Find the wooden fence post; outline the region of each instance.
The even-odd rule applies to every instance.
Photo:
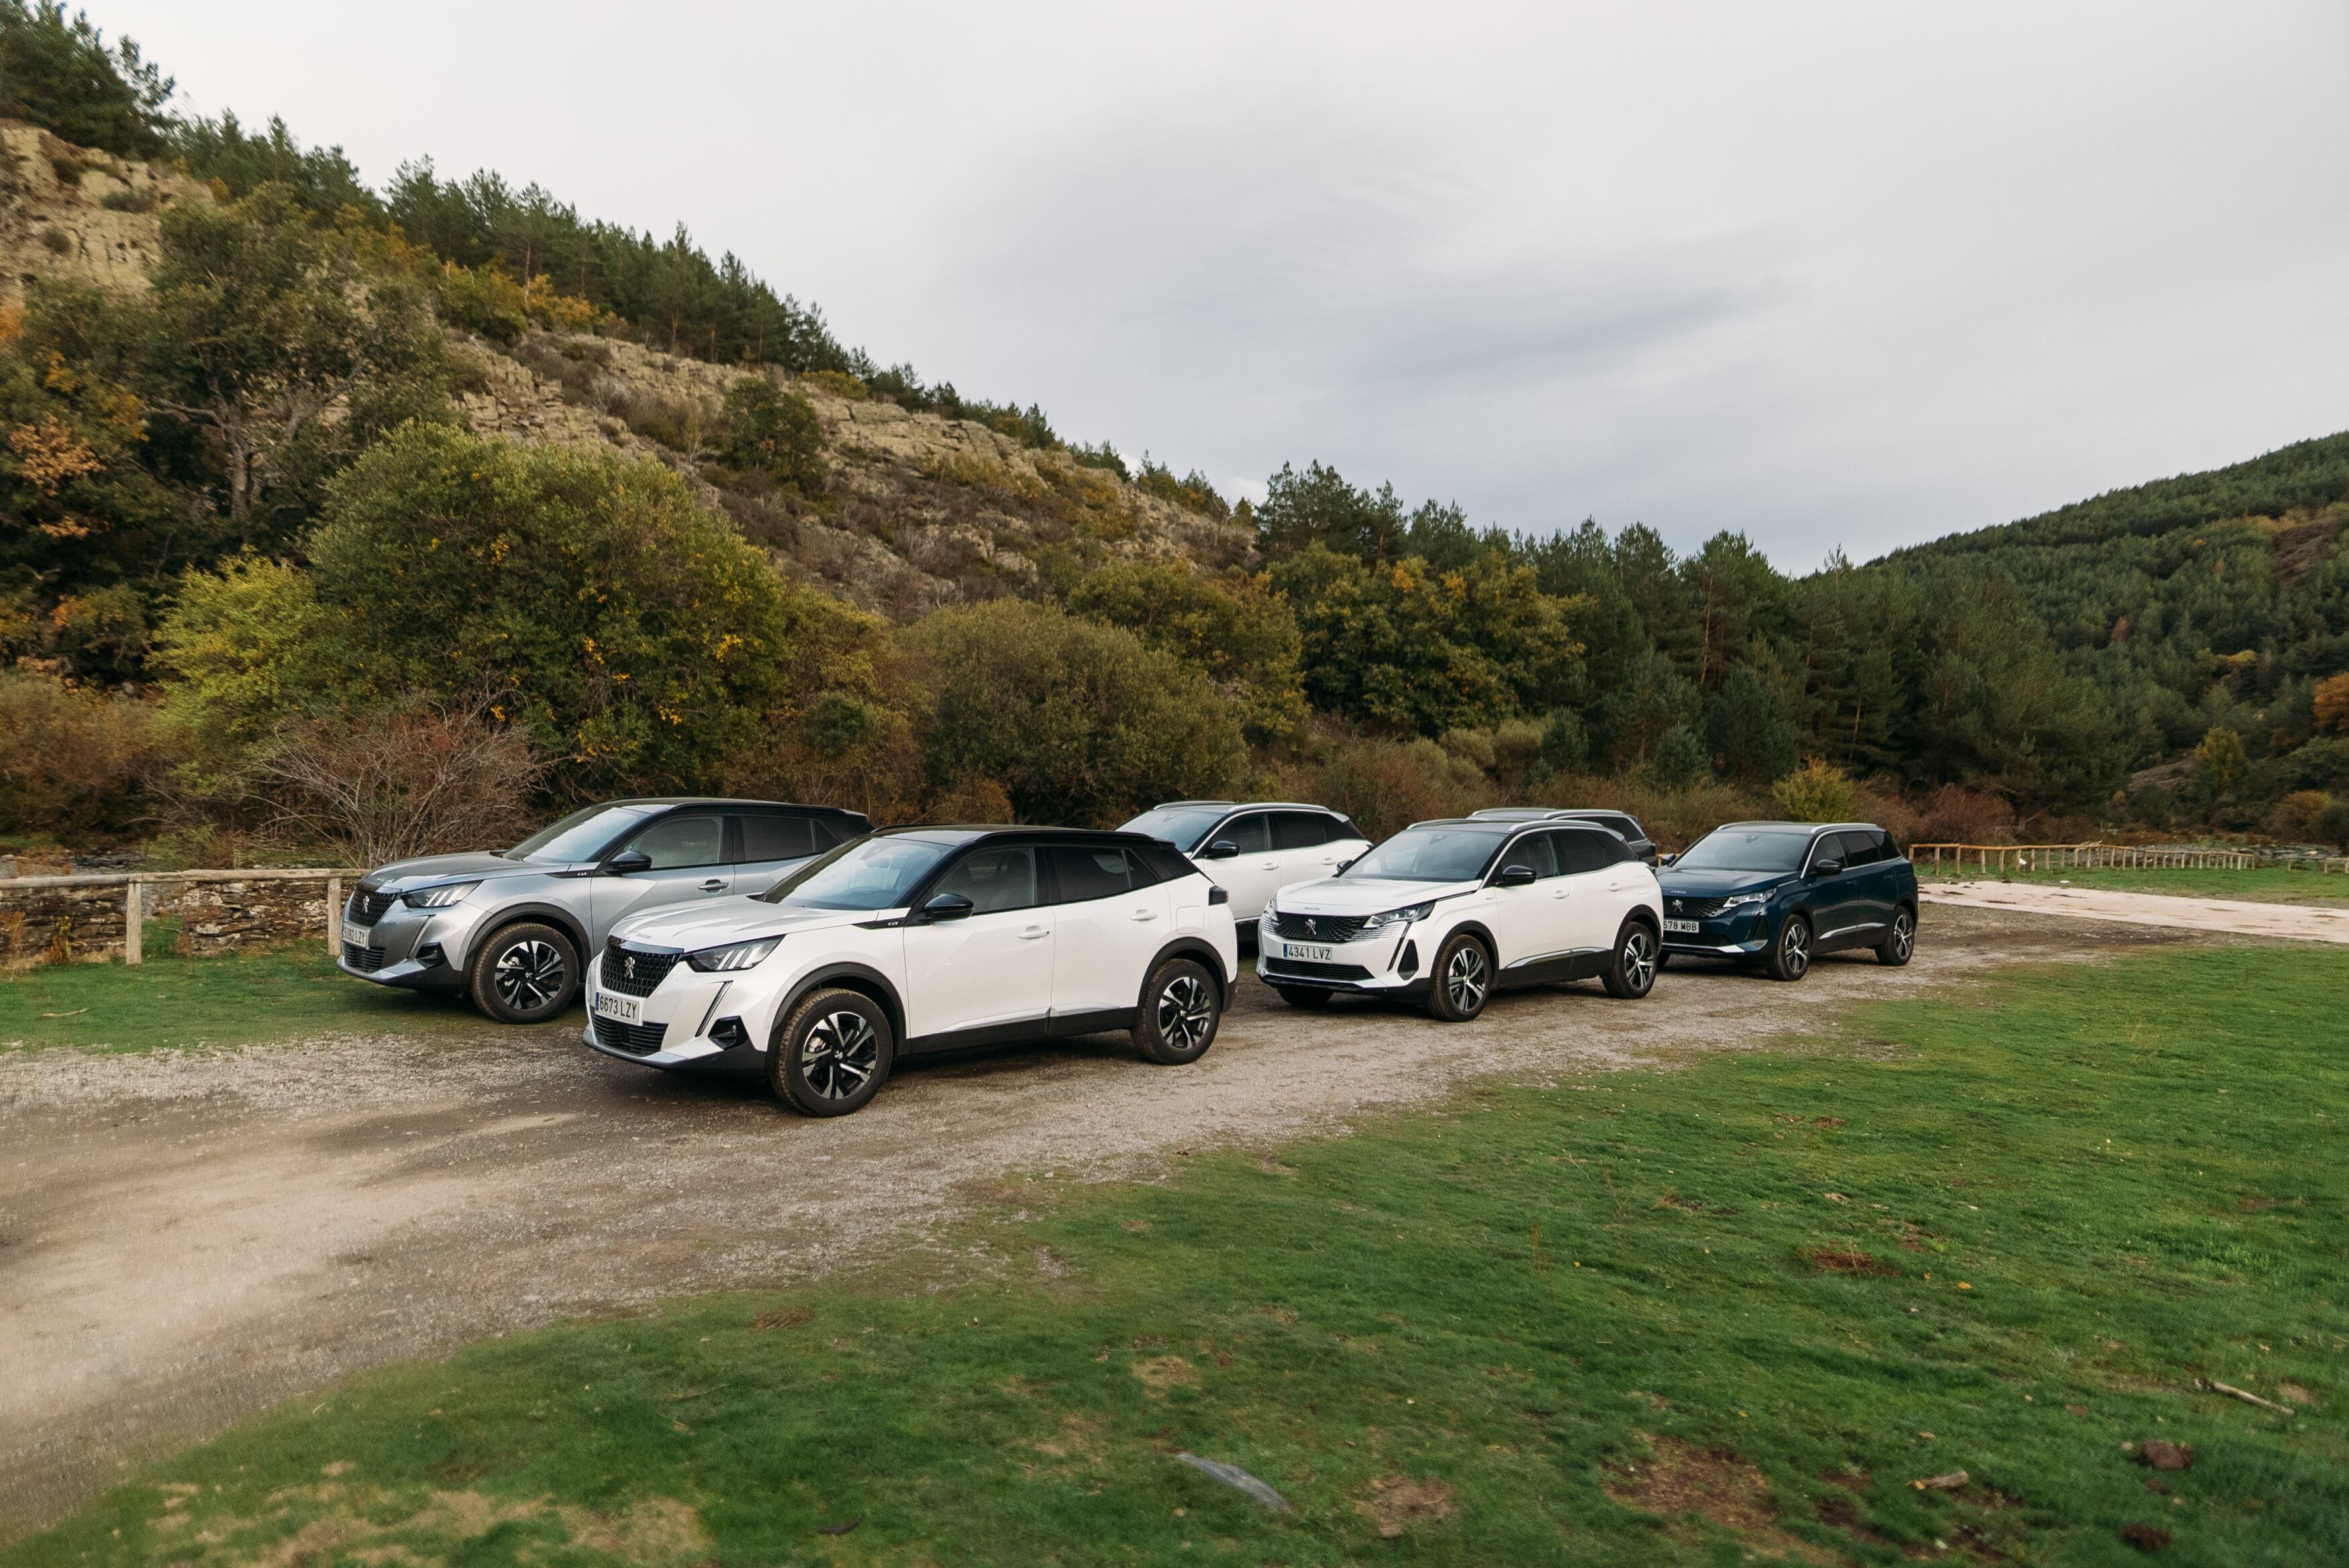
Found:
[[[329,878],[326,886],[326,936],[330,954],[339,955],[341,937],[341,912],[343,902],[340,878]]]
[[[134,877],[126,883],[125,913],[124,961],[126,965],[138,965],[143,964],[143,924],[144,904],[142,882]]]

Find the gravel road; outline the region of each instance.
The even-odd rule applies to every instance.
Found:
[[[2011,910],[2072,918],[2295,940],[2349,944],[2349,909],[2280,903],[2227,900],[2033,883],[1960,881],[1925,882],[1920,894],[1928,904]]]
[[[1992,965],[2064,959],[2186,936],[2005,913],[1933,909],[1912,966],[1889,972],[1866,957],[1826,960],[1798,986],[1704,965],[1675,965],[1644,1003],[1610,1002],[1593,983],[1500,997],[1475,1026],[1441,1026],[1416,1014],[1340,1005],[1318,1016],[1291,1012],[1250,979],[1209,1057],[1188,1069],[1149,1067],[1113,1037],[906,1068],[863,1114],[822,1123],[786,1115],[759,1088],[653,1073],[586,1052],[570,1026],[447,1037],[326,1039],[241,1050],[98,1057],[62,1049],[0,1057],[0,1539],[57,1517],[135,1460],[165,1452],[280,1400],[386,1361],[445,1352],[467,1339],[683,1293],[787,1281],[916,1243],[934,1227],[1001,1197],[1009,1175],[1082,1181],[1154,1175],[1181,1152],[1343,1130],[1348,1119],[1432,1099],[1479,1075],[1529,1081],[1754,1046],[1816,1025],[1849,1000],[1915,993]]]

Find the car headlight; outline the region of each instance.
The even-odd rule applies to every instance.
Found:
[[[440,885],[403,894],[403,901],[409,907],[419,909],[441,909],[456,904],[471,893],[481,884],[476,882]]]
[[[1763,890],[1732,895],[1722,900],[1721,907],[1724,913],[1742,906],[1766,903],[1775,890]]]
[[[1372,915],[1366,919],[1362,929],[1366,932],[1391,925],[1406,923],[1426,918],[1432,912],[1432,901]]]
[[[698,951],[688,954],[686,961],[694,970],[701,972],[732,972],[749,969],[764,961],[780,944],[781,936],[774,936]]]

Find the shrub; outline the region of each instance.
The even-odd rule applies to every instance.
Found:
[[[528,833],[533,789],[545,769],[523,731],[494,720],[501,705],[478,697],[446,706],[418,698],[392,709],[285,719],[257,762],[279,825],[336,846],[352,864],[374,865],[429,853],[503,847]]]
[[[2000,797],[1952,784],[1940,787],[1927,799],[1920,816],[1918,835],[1927,841],[1980,844],[2012,843],[2016,818],[2012,805]]]
[[[2349,732],[2349,672],[2327,677],[2313,687],[2312,701],[2313,718],[2320,727],[2338,732]]]
[[[1454,755],[1438,743],[1423,738],[1406,742],[1382,738],[1359,738],[1338,742],[1309,774],[1309,787],[1303,795],[1347,813],[1374,840],[1381,839],[1417,820],[1460,815],[1498,802],[1501,793],[1474,760]]]
[[[933,788],[946,793],[989,779],[999,783],[1021,820],[1086,825],[1110,824],[1158,799],[1227,792],[1243,778],[1247,758],[1237,717],[1204,675],[1125,630],[1071,617],[1049,607],[1006,600],[936,614],[906,630],[905,645],[919,657],[934,704],[924,738],[926,769]]]
[[[531,325],[523,286],[502,268],[493,264],[467,268],[447,261],[434,281],[440,318],[443,322],[503,344],[514,344]]]
[[[1247,739],[1264,745],[1293,738],[1307,714],[1299,666],[1300,634],[1285,602],[1261,582],[1236,570],[1220,579],[1180,562],[1136,561],[1111,564],[1081,580],[1068,598],[1072,614],[1125,628],[1202,671],[1239,707]]]
[[[1684,722],[1665,732],[1658,741],[1647,765],[1649,774],[1657,784],[1667,789],[1684,789],[1700,781],[1710,774],[1707,747],[1692,726]]]
[[[1773,803],[1734,785],[1702,781],[1682,789],[1666,789],[1634,776],[1606,778],[1559,776],[1542,780],[1531,793],[1532,803],[1566,808],[1621,810],[1638,820],[1656,842],[1669,850],[1678,850],[1724,821],[1759,819],[1773,814]]]
[[[764,474],[778,482],[793,485],[811,494],[821,488],[823,430],[814,410],[804,396],[781,390],[761,375],[740,377],[727,393],[723,407],[724,436],[719,447],[720,458],[738,468]]]
[[[2321,790],[2297,790],[2285,795],[2275,807],[2269,822],[2269,831],[2278,839],[2292,842],[2323,842],[2325,816],[2334,804],[2333,797]]]
[[[1551,712],[1542,728],[1535,772],[1538,776],[1570,775],[1579,773],[1589,760],[1589,736],[1579,714],[1570,708],[1559,707]]]
[[[1704,707],[1705,740],[1714,764],[1724,776],[1754,785],[1773,780],[1793,770],[1798,763],[1796,730],[1781,694],[1750,666],[1742,664],[1733,668]]]
[[[1846,772],[1818,758],[1812,758],[1800,769],[1774,782],[1771,790],[1779,809],[1789,820],[1814,822],[1850,820],[1856,805],[1856,788]]]
[[[817,369],[806,373],[801,380],[830,395],[850,401],[865,401],[870,395],[865,384],[856,377],[846,372],[828,369]]]
[[[69,686],[52,676],[22,669],[0,670],[0,830],[68,839],[128,830],[146,806],[146,791],[165,758],[150,705],[132,697]]]

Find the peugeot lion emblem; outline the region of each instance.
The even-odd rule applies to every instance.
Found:
[[[1672,910],[1675,914],[1683,913],[1685,910],[1685,903],[1683,900],[1675,899],[1672,903]]]
[[[625,957],[623,965],[624,976],[627,979],[632,980],[636,978],[636,965],[635,956],[631,954]]]
[[[1309,919],[1307,923],[1309,935],[1318,938],[1320,934],[1318,920]]]

